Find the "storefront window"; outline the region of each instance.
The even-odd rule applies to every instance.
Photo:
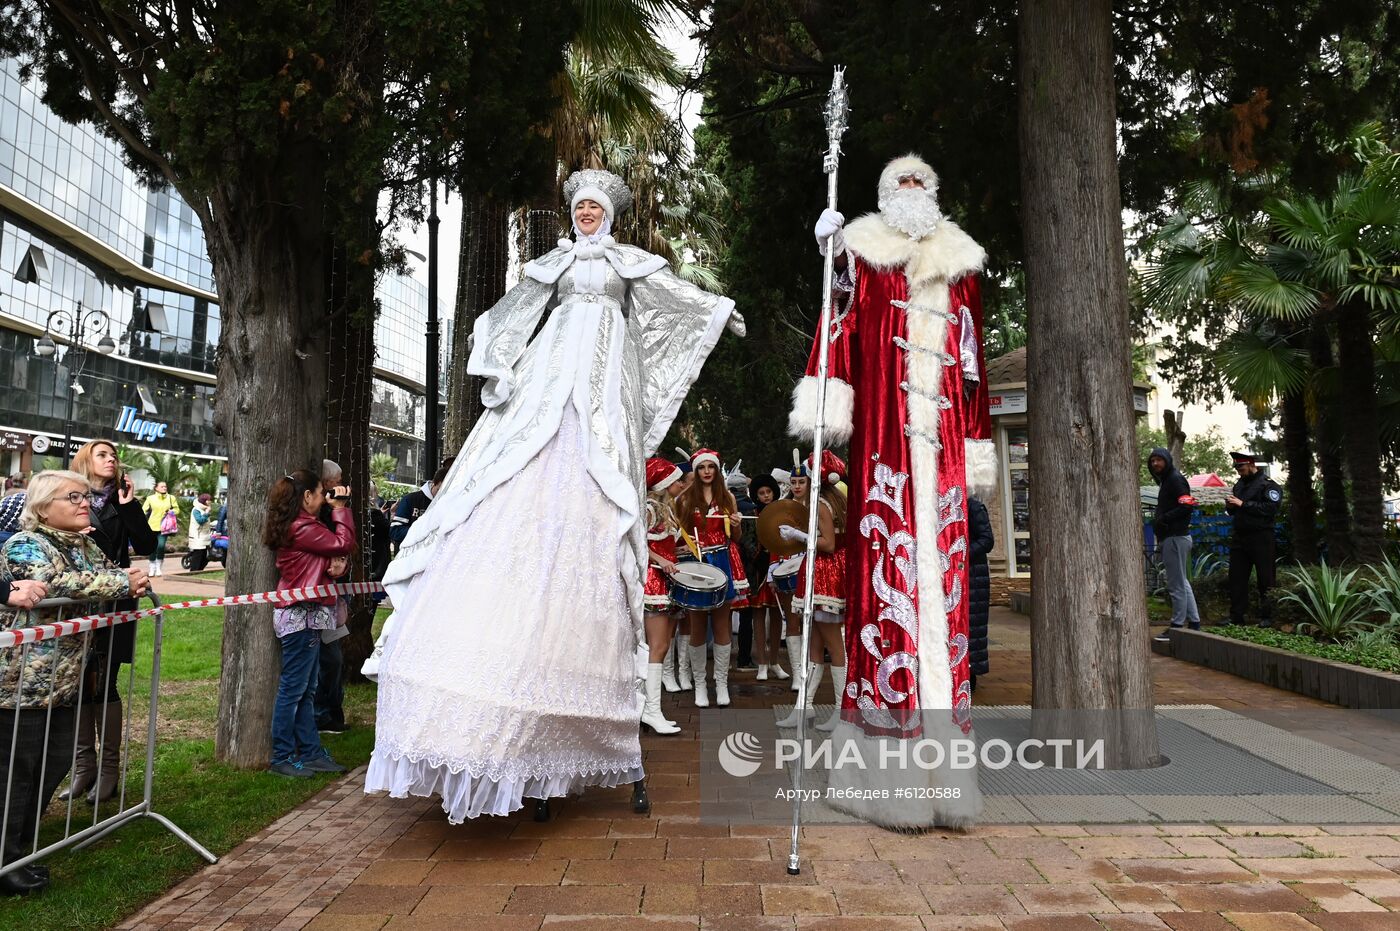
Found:
[[[1013,576],[1029,575],[1031,571],[1030,514],[1029,434],[1027,426],[1012,426],[1004,429],[1006,456],[1006,491],[1005,512],[1008,516],[1006,531],[1010,544],[1007,548],[1009,574]]]

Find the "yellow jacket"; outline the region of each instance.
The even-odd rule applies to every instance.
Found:
[[[169,511],[173,510],[177,516],[181,513],[178,499],[170,493],[161,494],[152,492],[145,500],[143,507],[148,516],[148,525],[151,530],[159,533],[164,515]]]

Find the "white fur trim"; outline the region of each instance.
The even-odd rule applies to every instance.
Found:
[[[912,750],[908,768],[880,764],[882,745],[891,744],[902,738],[867,736],[861,728],[843,720],[837,724],[831,735],[833,759],[839,759],[847,741],[854,743],[867,765],[864,769],[850,765],[831,768],[828,778],[828,788],[853,792],[839,793],[825,801],[830,807],[865,821],[895,830],[937,827],[969,830],[983,809],[976,768],[951,768],[947,760],[952,740],[975,740],[974,734],[964,735],[943,709],[922,713],[922,739],[936,741],[944,748],[945,764],[937,769],[925,769],[915,764]],[[955,798],[908,798],[901,795],[936,795],[930,789],[956,790]],[[859,797],[865,794],[860,790],[885,790],[885,798]],[[899,790],[915,790],[909,794]]]
[[[717,468],[721,466],[718,456],[712,453],[704,453],[693,458],[691,463],[693,468],[697,468],[701,464],[707,462],[714,464]]]
[[[662,491],[669,487],[681,478],[683,474],[681,470],[677,467],[667,476],[650,487],[648,491],[657,492]]]
[[[965,439],[966,477],[969,493],[986,501],[996,490],[998,478],[998,457],[994,442],[989,439]]]
[[[936,541],[938,534],[939,451],[918,435],[909,438],[917,539],[916,562],[919,624],[917,686],[918,706],[923,709],[953,709],[952,672],[949,666],[949,628],[944,602],[944,575]],[[908,353],[907,368],[911,389],[907,394],[909,422],[916,431],[937,437],[942,412],[930,397],[961,389],[951,385],[946,373],[957,371],[955,367],[944,366],[939,355],[947,348],[948,322],[943,313],[949,310],[950,298],[947,282],[941,279],[919,285],[910,282],[907,331],[910,344],[934,351]]]
[[[882,270],[903,269],[912,291],[940,280],[947,285],[970,273],[982,270],[986,259],[986,251],[952,221],[944,219],[930,236],[918,241],[888,225],[877,212],[863,216],[847,225],[844,231],[847,247],[869,264]]]
[[[605,210],[605,214],[610,222],[614,220],[615,213],[612,201],[609,197],[601,188],[594,185],[584,185],[577,190],[571,200],[570,207],[571,215],[581,200],[592,200],[601,205]]]
[[[854,403],[854,388],[843,380],[829,377],[827,382],[823,440],[825,447],[843,445],[848,442],[852,434]],[[793,405],[789,419],[789,432],[793,435],[806,440],[812,439],[816,424],[818,395],[817,378],[812,376],[804,376],[793,391]]]
[[[882,195],[898,189],[900,180],[907,177],[918,178],[923,184],[926,191],[936,195],[938,180],[937,174],[931,166],[919,156],[912,153],[890,160],[882,171],[878,185],[878,192]]]

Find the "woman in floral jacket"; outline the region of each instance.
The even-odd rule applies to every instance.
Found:
[[[7,831],[0,853],[4,863],[23,856],[33,842],[38,817],[67,773],[72,757],[77,703],[89,660],[89,637],[80,635],[56,638],[0,651],[0,784],[11,784]],[[48,597],[99,603],[145,594],[148,580],[143,570],[115,568],[85,531],[90,528],[91,487],[84,476],[68,471],[49,471],[34,477],[21,519],[22,530],[0,548],[0,570],[13,579],[45,583]],[[59,621],[61,608],[27,611],[0,608],[0,630],[15,629]],[[24,893],[47,885],[47,875],[28,866],[0,877],[0,892]],[[69,616],[84,606],[64,608]]]

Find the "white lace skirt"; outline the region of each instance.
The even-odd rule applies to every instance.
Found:
[[[571,405],[566,405],[560,430],[523,471],[490,494],[464,523],[447,534],[395,613],[393,632],[380,664],[375,748],[366,779],[366,792],[387,790],[393,798],[439,795],[452,823],[484,814],[503,815],[523,807],[524,799],[564,796],[594,785],[615,786],[642,778],[634,662],[635,646],[614,530],[622,514],[587,473],[580,425]]]

